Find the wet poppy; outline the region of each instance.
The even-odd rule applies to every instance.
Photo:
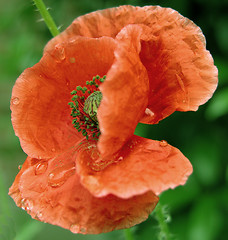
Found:
[[[18,206],[26,210],[33,218],[69,229],[75,233],[100,233],[130,227],[145,220],[158,202],[158,194],[165,190],[185,183],[192,170],[192,166],[179,150],[171,146],[165,141],[154,141],[134,135],[135,126],[139,123],[155,124],[176,111],[195,111],[211,97],[217,86],[217,71],[210,53],[206,50],[204,37],[199,27],[172,9],[155,6],[138,7],[122,6],[94,12],[79,17],[63,32],[48,43],[40,62],[24,71],[17,80],[13,89],[11,103],[13,127],[24,151],[28,156],[10,189],[9,193]]]

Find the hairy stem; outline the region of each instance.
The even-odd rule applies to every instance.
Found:
[[[34,2],[36,6],[44,20],[53,37],[57,36],[59,33],[59,31],[53,19],[49,13],[43,1],[44,0],[34,0]]]
[[[158,204],[155,209],[155,212],[157,220],[159,224],[160,231],[159,238],[157,239],[162,240],[170,240],[171,238],[171,236],[168,225],[167,223],[170,218],[170,217],[164,208],[164,207],[161,206],[161,204]]]
[[[134,238],[132,232],[130,228],[126,229],[124,229],[125,239],[128,240],[134,240]]]

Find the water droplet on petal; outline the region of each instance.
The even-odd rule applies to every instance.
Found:
[[[54,152],[56,151],[55,148],[52,148],[51,151]]]
[[[21,170],[22,169],[22,165],[18,165],[18,169]]]
[[[31,211],[33,207],[33,202],[30,200],[23,198],[22,197],[20,204],[22,209],[27,211]]]
[[[69,43],[74,44],[76,41],[76,39],[71,39],[70,38]]]
[[[16,97],[11,100],[12,102],[12,104],[16,105],[20,104],[18,103],[20,102],[18,97]]]
[[[81,233],[86,233],[87,229],[86,231],[86,228],[81,227],[80,230]]]
[[[35,216],[35,219],[39,220],[40,222],[43,215],[41,212],[37,212]]]
[[[26,209],[25,202],[26,199],[24,198],[22,198],[20,203],[20,207],[24,210]]]
[[[74,163],[70,163],[63,166],[55,168],[49,175],[48,178],[48,182],[49,186],[54,187],[59,187],[63,185],[67,180],[70,177],[75,174],[75,165]]]
[[[74,62],[76,61],[74,57],[72,57],[68,60],[72,63],[76,63]]]
[[[26,200],[26,204],[25,202],[26,206],[26,210],[28,211],[31,211],[33,208],[33,202],[30,200]]]
[[[98,150],[96,149],[93,150],[95,151],[91,151],[91,159],[94,160],[99,160],[100,154]]]
[[[70,227],[70,231],[73,233],[80,233],[80,225],[76,224],[72,224]]]
[[[35,168],[35,174],[38,175],[43,174],[46,170],[48,166],[48,162],[46,161],[42,161],[38,163]]]
[[[165,147],[169,145],[168,144],[167,141],[163,140],[161,140],[159,144],[160,144],[161,147]]]
[[[153,112],[148,108],[145,109],[145,114],[151,117],[153,117],[155,115],[154,112]]]
[[[60,62],[64,60],[66,58],[65,54],[65,50],[64,47],[59,44],[55,46],[55,49],[53,53],[54,57],[56,61],[56,62]]]

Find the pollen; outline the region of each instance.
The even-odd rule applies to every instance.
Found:
[[[92,138],[94,139],[98,139],[100,135],[99,123],[97,117],[97,111],[99,107],[100,103],[102,99],[102,94],[99,89],[99,85],[105,81],[106,76],[101,77],[97,75],[91,81],[87,81],[85,86],[77,86],[76,89],[71,92],[72,100],[69,104],[71,108],[71,115],[73,119],[72,123],[77,130],[77,131],[82,133],[82,135],[86,137],[86,139]]]

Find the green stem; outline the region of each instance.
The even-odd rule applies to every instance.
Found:
[[[130,228],[126,229],[124,229],[125,239],[128,240],[134,240],[134,238],[132,232]]]
[[[157,204],[156,209],[155,207],[155,212],[157,220],[159,224],[160,230],[159,240],[170,240],[171,238],[169,228],[167,223],[167,219],[169,216],[165,211],[163,207],[162,208],[161,204]]]
[[[57,36],[59,33],[59,31],[54,21],[48,11],[44,3],[43,4],[43,0],[34,0],[34,2],[39,11],[45,22],[53,37]]]

